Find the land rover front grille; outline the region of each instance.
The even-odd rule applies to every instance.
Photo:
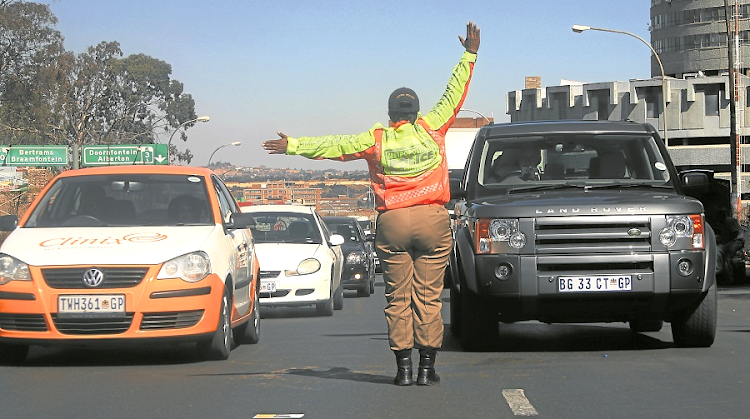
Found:
[[[538,255],[551,254],[583,254],[604,253],[649,252],[651,248],[652,233],[650,218],[646,216],[583,216],[579,217],[560,217],[540,218],[536,219],[535,238],[536,251]]]
[[[538,275],[554,278],[558,276],[590,275],[598,273],[612,275],[620,274],[627,275],[649,275],[654,273],[654,260],[651,254],[652,246],[652,224],[649,216],[583,216],[573,217],[540,218],[536,220],[535,243],[538,256],[536,260]]]

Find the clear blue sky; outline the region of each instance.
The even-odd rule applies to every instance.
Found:
[[[466,23],[471,19],[481,28],[481,48],[465,107],[507,122],[505,93],[523,89],[525,76],[541,76],[543,86],[559,85],[561,79],[596,82],[650,77],[650,49],[638,40],[625,35],[600,32],[573,33],[570,26],[577,24],[629,31],[649,41],[649,0],[573,0],[436,0],[417,2],[398,0],[362,1],[340,0],[220,0],[214,1],[178,0],[44,0],[59,20],[57,27],[65,38],[65,49],[78,53],[103,41],[118,41],[125,55],[142,53],[172,64],[172,78],[181,81],[196,101],[196,114],[212,117],[188,130],[188,142],[173,140],[180,148],[190,148],[195,157],[191,165],[206,165],[212,152],[221,145],[241,140],[242,146],[221,148],[212,160],[247,166],[357,170],[367,168],[363,162],[317,162],[294,156],[267,155],[260,145],[263,140],[276,137],[277,129],[291,136],[361,133],[377,122],[387,123],[386,100],[394,89],[405,85],[417,91],[424,113],[438,100],[463,49],[456,36],[465,34]]]

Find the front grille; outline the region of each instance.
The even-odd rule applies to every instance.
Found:
[[[99,289],[120,288],[128,288],[137,286],[143,279],[148,271],[148,267],[121,267],[111,268],[95,267],[103,273],[103,283],[95,288]],[[83,276],[85,272],[94,267],[77,267],[75,268],[50,268],[42,269],[42,274],[45,281],[50,288],[61,289],[86,289],[91,288],[83,283]]]
[[[646,216],[582,216],[580,217],[560,217],[540,218],[536,219],[535,236],[535,242],[537,254],[577,254],[647,252],[651,251],[652,232],[650,218]]]
[[[539,275],[551,277],[604,274],[611,275],[650,275],[654,273],[654,261],[651,255],[653,234],[651,219],[647,216],[613,216],[552,217],[536,219],[535,242],[537,254],[537,270]]]
[[[49,330],[43,314],[28,314],[6,313],[0,313],[0,329],[20,331],[41,331],[43,332]]]
[[[123,333],[128,330],[133,318],[133,313],[126,313],[125,317],[99,317],[95,318],[85,317],[61,317],[57,314],[52,314],[53,319],[55,326],[61,333],[71,335],[113,334],[118,334]]]
[[[276,278],[280,275],[280,271],[260,271],[260,278],[263,279],[272,278]]]
[[[177,312],[144,313],[140,329],[145,330],[172,329],[185,328],[195,326],[201,319],[205,310],[193,310],[195,311]]]

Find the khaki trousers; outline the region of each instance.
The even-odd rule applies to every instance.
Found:
[[[442,344],[444,327],[441,314],[442,302],[440,298],[445,270],[452,245],[452,235],[450,227],[450,216],[444,207],[437,205],[420,205],[407,208],[384,211],[378,217],[376,228],[376,251],[381,262],[385,284],[385,294],[387,305],[384,311],[388,326],[390,348],[394,351],[415,348],[440,348]]]

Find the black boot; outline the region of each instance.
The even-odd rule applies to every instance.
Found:
[[[409,386],[413,384],[413,375],[411,354],[412,350],[410,349],[394,351],[397,361],[397,373],[394,379],[394,384],[400,386]]]
[[[436,373],[434,368],[437,350],[433,348],[427,349],[420,349],[420,362],[418,370],[417,385],[428,386],[439,383],[440,379],[439,375]]]

